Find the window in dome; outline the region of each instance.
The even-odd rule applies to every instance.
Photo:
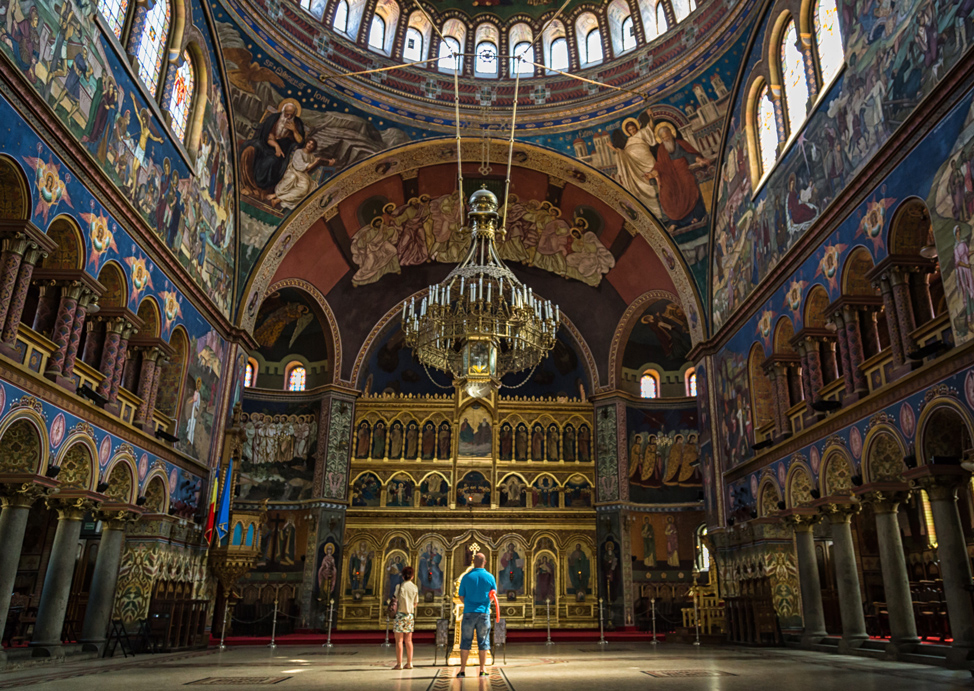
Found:
[[[634,49],[637,44],[634,29],[634,23],[632,17],[628,16],[622,23],[623,47],[624,52]]]
[[[460,45],[458,41],[451,36],[446,36],[444,40],[440,43],[438,54],[438,69],[443,72],[450,73],[454,73],[457,69],[460,50]]]
[[[844,60],[844,51],[839,22],[836,0],[819,0],[816,4],[814,22],[818,62],[821,70],[821,83],[823,89],[829,84],[838,72]]]
[[[303,366],[296,364],[290,367],[288,371],[287,382],[287,391],[296,392],[304,391],[306,387],[306,370]]]
[[[324,13],[326,2],[325,0],[300,0],[300,7],[320,21]]]
[[[483,41],[478,43],[476,48],[475,69],[475,74],[479,77],[497,77],[497,47],[495,43],[491,41]]]
[[[602,61],[603,57],[600,28],[595,13],[585,12],[578,17],[575,22],[576,37],[579,53],[579,62],[582,67],[593,65]]]
[[[168,0],[158,0],[151,9],[147,11],[140,34],[136,38],[136,55],[139,77],[148,88],[151,95],[155,97],[162,68],[162,62],[170,26],[171,10]]]
[[[806,116],[809,93],[803,56],[797,44],[798,40],[794,22],[790,21],[783,35],[780,57],[781,61],[782,76],[784,83],[785,109],[789,134],[796,132],[800,129]]]
[[[672,0],[672,3],[675,17],[677,22],[681,22],[695,9],[695,5],[693,5],[691,0]]]
[[[774,165],[777,157],[779,144],[778,133],[775,118],[774,107],[769,97],[769,91],[766,84],[759,93],[757,101],[757,137],[760,153],[761,175],[767,173]]]
[[[403,57],[405,61],[410,62],[418,61],[423,59],[423,37],[417,29],[411,27],[406,30],[405,43],[403,51]]]
[[[348,33],[348,22],[349,6],[347,0],[339,0],[332,23],[332,28],[336,31],[346,34]]]
[[[529,42],[525,41],[517,44],[512,48],[511,55],[511,77],[519,75],[523,77],[534,75],[534,67],[532,64],[534,61],[533,47]],[[522,60],[516,60],[519,56]]]
[[[586,57],[585,64],[593,64],[601,62],[603,58],[601,38],[600,30],[596,29],[592,29],[588,34],[586,38]]]
[[[668,30],[668,21],[666,17],[664,4],[662,0],[660,0],[657,6],[656,14],[657,22],[657,28],[656,35],[658,36],[664,33]]]
[[[121,39],[123,27],[125,22],[128,5],[128,0],[98,0],[98,8],[102,16],[116,37],[116,38]]]
[[[656,4],[655,0],[638,0],[638,4],[643,26],[645,41],[650,42],[658,36],[656,13]]]
[[[184,51],[183,60],[176,73],[169,99],[168,110],[171,117],[171,124],[173,131],[180,141],[185,141],[194,92],[195,80],[195,72],[191,56],[188,51]]]
[[[562,37],[553,41],[551,45],[549,63],[550,68],[564,71],[568,69],[569,65],[568,43],[566,38]]]
[[[692,368],[687,371],[685,376],[686,388],[687,397],[697,397],[697,376],[694,368]]]
[[[566,70],[569,64],[568,55],[567,36],[564,23],[556,19],[549,23],[542,34],[542,41],[543,61],[548,69],[550,74],[553,69]]]
[[[640,380],[640,397],[648,399],[654,399],[659,397],[659,376],[655,371],[649,370],[644,373]]]
[[[248,361],[245,368],[244,387],[249,388],[254,386],[255,380],[255,369],[254,365],[252,361]]]
[[[368,42],[369,47],[374,50],[381,52],[384,50],[386,35],[386,24],[384,19],[378,15],[374,15],[371,23]]]

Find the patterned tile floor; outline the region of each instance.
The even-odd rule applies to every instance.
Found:
[[[779,691],[847,690],[864,691],[937,691],[973,687],[971,673],[910,664],[792,650],[668,645],[628,644],[624,647],[580,646],[576,643],[548,646],[538,644],[510,645],[506,663],[493,666],[488,677],[455,678],[456,668],[432,665],[432,648],[418,647],[414,670],[392,671],[395,651],[377,646],[344,646],[332,654],[322,648],[294,647],[265,648],[247,647],[227,650],[86,661],[0,673],[0,689],[23,688],[33,691],[155,691],[191,686],[250,688],[270,686],[281,691],[337,691],[356,689],[384,691],[594,691],[627,691],[634,689],[737,691],[768,689]]]

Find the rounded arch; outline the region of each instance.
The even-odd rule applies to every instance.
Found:
[[[33,410],[23,409],[12,412],[0,424],[0,448],[4,449],[0,457],[0,472],[7,473],[42,474],[47,470],[49,444],[46,427],[43,418]]]
[[[770,99],[771,87],[763,74],[757,74],[748,86],[745,115],[747,147],[749,153],[748,164],[751,177],[752,187],[756,187],[760,180],[774,167],[781,144],[777,128],[774,124],[774,108]]]
[[[821,284],[815,284],[808,291],[805,298],[805,303],[803,311],[803,328],[825,329],[827,321],[825,315],[825,311],[831,301],[827,291]]]
[[[757,430],[774,423],[774,419],[772,407],[772,385],[762,366],[766,356],[763,346],[755,341],[751,348],[748,359],[749,392],[751,397],[752,422],[755,433],[755,441],[757,441]]]
[[[455,156],[456,142],[447,138],[436,138],[402,145],[349,167],[307,197],[273,233],[252,270],[243,293],[246,297],[237,316],[238,325],[252,334],[258,308],[290,248],[326,214],[336,209],[353,188],[359,189],[388,177],[424,167],[429,155]],[[597,169],[574,158],[527,142],[517,142],[518,167],[572,180],[577,187],[622,210],[628,229],[642,237],[655,255],[663,259],[660,263],[689,319],[691,337],[696,344],[705,338],[705,320],[698,316],[704,313],[698,289],[682,254],[660,221],[638,200],[618,183]],[[482,141],[464,141],[460,144],[463,160],[480,160]],[[488,143],[491,157],[507,157],[508,141],[492,138]],[[396,165],[388,166],[376,165],[377,158],[394,160]]]
[[[45,269],[63,269],[80,270],[85,267],[85,244],[80,226],[74,218],[66,214],[61,214],[53,219],[47,229],[47,235],[57,243],[57,247],[45,258],[38,264]]]
[[[898,430],[891,425],[881,424],[872,427],[867,434],[863,446],[862,476],[865,483],[892,481],[901,481],[902,472],[906,469],[903,459],[906,452],[906,447]]]
[[[822,497],[833,496],[847,496],[852,494],[852,478],[855,473],[855,464],[845,447],[834,444],[827,447],[823,453],[823,459],[819,479],[819,490]]]
[[[765,517],[771,515],[779,510],[778,504],[782,499],[780,490],[777,482],[770,474],[766,474],[760,482],[757,499],[758,504],[757,507],[759,517]]]
[[[160,314],[160,310],[158,304],[153,296],[145,296],[138,306],[137,315],[144,325],[140,331],[140,336],[156,338],[160,336],[161,323]]]
[[[790,342],[794,335],[794,326],[790,317],[783,315],[777,320],[772,338],[773,350],[774,355],[791,354],[795,352],[793,347]]]
[[[283,288],[295,288],[306,294],[321,311],[325,324],[326,346],[331,366],[329,376],[332,380],[341,381],[342,363],[342,340],[336,316],[324,295],[311,283],[302,279],[292,278],[277,281],[267,289],[266,295],[270,295]],[[254,328],[250,328],[251,334]]]
[[[896,255],[917,256],[925,245],[933,244],[932,235],[932,223],[929,209],[925,201],[918,197],[908,197],[897,206],[890,220],[887,238],[887,245],[890,255]]]
[[[800,507],[809,503],[813,500],[811,491],[814,487],[813,480],[813,473],[804,461],[795,461],[790,465],[786,481],[785,500],[788,509]]]
[[[178,325],[173,331],[168,343],[173,348],[173,353],[168,362],[163,366],[155,408],[168,417],[179,420],[179,409],[186,377],[186,370],[189,358],[189,337],[183,325]]]
[[[941,456],[962,459],[970,454],[974,437],[974,421],[969,413],[958,400],[948,396],[938,396],[926,404],[917,421],[917,446],[920,452],[919,464],[929,464],[934,456]],[[929,433],[935,429],[935,434]]]
[[[128,284],[123,268],[114,260],[109,260],[102,268],[97,277],[98,282],[104,286],[105,290],[99,300],[99,305],[103,308],[123,308],[127,306],[128,290]]]
[[[77,489],[89,491],[93,491],[96,487],[99,475],[97,461],[98,457],[93,440],[86,435],[78,434],[66,441],[59,455],[55,464],[60,470],[57,477],[60,490],[69,489]]]
[[[794,22],[794,18],[790,10],[784,9],[779,12],[772,25],[766,40],[764,53],[768,58],[768,75],[771,88],[778,93],[782,93],[784,78],[780,58],[780,48],[785,38],[786,32],[790,26],[798,27]]]
[[[103,476],[108,486],[104,494],[118,503],[134,504],[137,497],[138,484],[137,480],[138,472],[135,458],[129,452],[121,452],[109,461]]]
[[[622,372],[622,356],[624,347],[628,342],[636,325],[647,307],[658,300],[667,300],[682,308],[679,298],[671,292],[663,290],[652,290],[644,293],[635,299],[627,308],[616,327],[610,347],[608,389],[618,388]]]
[[[194,40],[187,43],[185,50],[185,56],[189,58],[192,66],[195,83],[184,140],[184,144],[194,158],[199,155],[204,129],[205,116],[208,96],[212,79],[211,74],[211,66],[199,44]]]
[[[28,179],[20,165],[7,155],[0,154],[0,220],[20,220],[25,221],[31,219],[32,203]]]
[[[144,481],[142,494],[145,498],[143,506],[145,513],[152,514],[167,514],[169,509],[169,483],[164,470],[155,467],[147,476]]]
[[[866,277],[867,273],[874,267],[874,260],[868,249],[861,245],[853,249],[846,258],[843,264],[841,287],[843,296],[875,296],[878,292]]]

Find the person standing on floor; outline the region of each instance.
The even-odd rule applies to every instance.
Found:
[[[414,570],[412,566],[405,566],[401,572],[402,582],[396,587],[395,596],[397,600],[397,611],[394,626],[397,654],[397,663],[393,670],[412,669],[414,620],[419,594],[418,588],[413,580]],[[404,667],[402,663],[404,646],[405,646],[407,662]]]
[[[459,597],[464,606],[464,612],[461,624],[460,654],[461,658],[460,670],[456,677],[465,677],[465,668],[470,653],[474,632],[476,632],[479,652],[479,676],[488,676],[485,669],[487,652],[490,648],[490,601],[494,602],[497,621],[499,621],[499,604],[497,600],[497,586],[494,577],[484,569],[487,557],[482,553],[477,553],[473,559],[473,569],[462,577],[459,589]]]

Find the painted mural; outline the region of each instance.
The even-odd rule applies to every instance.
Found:
[[[738,96],[722,160],[714,228],[712,284],[713,326],[719,329],[761,281],[807,231],[822,212],[882,146],[912,110],[967,50],[971,8],[967,4],[936,0],[912,0],[892,10],[880,0],[861,2],[849,0],[839,3],[846,53],[846,66],[808,116],[799,136],[777,163],[765,184],[755,195],[752,188],[742,92]],[[743,71],[746,76],[761,57],[762,32]]]
[[[680,306],[668,300],[659,299],[651,302],[645,309],[633,328],[625,347],[622,364],[624,368],[638,372],[645,366],[652,365],[660,368],[664,371],[678,371],[686,365],[688,353],[693,345],[685,313]]]
[[[223,313],[229,315],[235,265],[236,245],[235,195],[230,153],[229,123],[223,100],[223,89],[217,70],[208,68],[201,140],[194,156],[185,156],[183,145],[157,117],[122,61],[129,57],[119,55],[116,42],[107,40],[95,17],[96,7],[88,2],[43,0],[35,3],[3,2],[3,24],[0,28],[0,52],[21,71],[25,79],[78,141],[82,142],[101,169],[126,196],[151,228]],[[186,2],[187,22],[198,22],[204,35],[209,34],[198,2]],[[208,65],[217,66],[216,54],[206,45],[202,47]],[[172,68],[160,102],[168,104],[168,93],[173,87]],[[72,206],[69,197],[61,195],[54,205]],[[46,222],[46,204],[35,209]]]
[[[241,463],[239,479],[239,498],[251,500],[298,501],[310,498],[314,473],[318,426],[318,403],[305,403],[293,404],[246,400],[240,422],[244,431],[244,439],[241,450]]]
[[[627,407],[627,445],[629,464],[629,494],[632,501],[642,503],[660,503],[694,501],[702,484],[698,446],[697,407],[693,405],[682,408],[664,410]]]
[[[226,343],[214,329],[201,335],[190,337],[190,358],[188,362],[186,380],[183,390],[185,395],[177,428],[180,439],[177,447],[198,459],[208,458],[213,434],[216,424],[221,395],[223,391],[221,373],[225,365],[224,354]]]

